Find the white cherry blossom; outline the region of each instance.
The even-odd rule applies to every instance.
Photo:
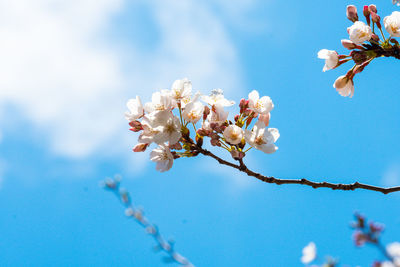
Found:
[[[224,123],[227,119],[229,114],[229,112],[224,110],[224,107],[220,105],[214,105],[211,110],[210,113],[207,118],[208,121],[220,124]]]
[[[166,90],[162,90],[161,92],[156,92],[152,94],[152,102],[150,102],[146,103],[144,108],[147,113],[150,113],[158,111],[171,110],[173,107],[174,102],[170,91]]]
[[[153,116],[149,115],[145,115],[142,120],[141,122],[142,128],[143,126],[143,131],[140,135],[138,139],[139,143],[152,144],[150,143],[154,142],[154,138],[157,134],[161,133],[163,129],[159,125],[155,120]]]
[[[171,89],[171,93],[172,97],[176,102],[180,102],[184,99],[190,99],[191,94],[192,90],[192,85],[191,81],[186,78],[182,78],[184,79],[177,80],[176,79],[172,85]]]
[[[356,44],[361,44],[366,41],[370,40],[372,36],[372,29],[362,21],[356,21],[352,26],[347,28],[348,33],[351,41]]]
[[[174,116],[170,111],[157,111],[143,117],[142,123],[143,131],[139,138],[139,143],[150,143],[154,142],[158,144],[163,144],[166,142],[173,144],[177,143],[181,137],[181,124],[178,117]]]
[[[248,95],[249,101],[249,109],[254,111],[255,113],[262,114],[267,114],[273,109],[274,105],[270,97],[268,96],[264,96],[260,98],[258,91],[254,90]]]
[[[158,131],[154,136],[154,142],[158,144],[162,144],[169,141],[169,144],[174,144],[178,142],[181,137],[181,124],[179,118],[175,116],[169,111],[161,111],[156,113],[153,119]]]
[[[242,141],[243,137],[243,129],[235,125],[230,125],[224,130],[223,135],[226,141],[233,145],[238,144]]]
[[[150,153],[150,160],[157,163],[156,166],[156,170],[163,172],[167,171],[172,168],[174,158],[168,147],[164,145],[160,145]]]
[[[384,26],[387,32],[393,37],[400,37],[400,13],[399,11],[395,11],[390,15],[385,17],[383,21],[384,22]]]
[[[307,264],[313,261],[316,257],[316,246],[314,242],[310,242],[307,246],[303,248],[302,253],[301,261],[303,264]]]
[[[196,123],[197,122],[202,118],[204,109],[204,106],[198,99],[200,95],[198,94],[197,94],[192,101],[185,105],[184,109],[182,113],[182,117],[187,121],[192,123]]]
[[[266,153],[273,153],[279,148],[273,144],[277,141],[280,136],[278,129],[274,128],[265,128],[264,122],[259,120],[254,126],[252,130],[245,130],[245,139],[248,144],[253,147]]]
[[[338,57],[338,53],[335,51],[333,50],[323,49],[318,52],[318,58],[323,59],[325,59],[325,64],[323,68],[323,72],[330,70],[336,67],[338,63],[339,59]]]
[[[339,76],[334,83],[333,86],[340,95],[345,97],[349,97],[351,98],[354,94],[354,85],[353,80],[348,78],[346,75],[341,75],[343,76]]]
[[[211,92],[210,96],[203,96],[202,99],[203,101],[212,106],[215,105],[219,105],[225,107],[234,105],[235,103],[236,102],[225,99],[223,94],[223,90],[221,89],[213,89]]]
[[[144,109],[139,96],[135,96],[137,97],[134,99],[129,99],[127,103],[127,107],[129,111],[125,113],[125,117],[128,121],[132,121],[136,120],[140,118],[144,115]]]

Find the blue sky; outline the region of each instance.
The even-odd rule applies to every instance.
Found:
[[[169,87],[175,79],[187,77],[193,81],[194,89],[206,94],[214,88],[223,88],[227,98],[238,100],[254,89],[271,97],[275,104],[270,125],[279,129],[281,136],[277,143],[279,150],[270,156],[254,150],[246,157],[249,167],[264,174],[284,178],[311,178],[315,180],[348,183],[358,181],[383,186],[400,185],[400,122],[398,61],[384,58],[376,60],[356,79],[354,99],[340,97],[332,87],[334,80],[348,70],[349,64],[322,74],[323,62],[315,57],[319,49],[326,48],[346,53],[339,40],[347,38],[346,27],[351,26],[345,15],[345,5],[354,4],[361,9],[364,1],[260,1],[256,0],[228,1],[110,1],[75,1],[21,0],[0,2],[0,71],[0,134],[0,230],[0,266],[163,266],[160,255],[152,253],[153,241],[132,221],[127,220],[117,200],[98,186],[100,179],[119,173],[124,178],[123,185],[131,192],[135,203],[144,207],[148,217],[159,226],[164,236],[175,238],[177,249],[197,266],[300,266],[301,249],[310,241],[316,242],[320,258],[331,254],[350,266],[367,266],[381,256],[372,248],[357,249],[352,245],[349,223],[355,210],[386,224],[384,242],[400,240],[399,194],[385,195],[366,191],[344,192],[287,185],[281,186],[264,184],[203,157],[177,160],[169,173],[158,173],[148,159],[148,153],[136,155],[131,152],[137,136],[130,132],[123,116],[127,99],[140,95],[146,102],[154,90]],[[377,3],[382,18],[398,8],[388,0]]]

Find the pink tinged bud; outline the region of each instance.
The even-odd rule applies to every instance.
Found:
[[[177,143],[170,145],[169,146],[170,149],[181,150],[182,149],[182,145],[178,142]]]
[[[240,113],[244,113],[242,112],[247,108],[246,101],[246,100],[242,98],[240,101],[239,105],[240,109]]]
[[[352,42],[351,40],[343,39],[342,41],[341,39],[342,46],[347,49],[351,50],[357,48],[357,45]]]
[[[379,42],[380,39],[378,35],[374,34],[372,34],[371,39],[374,41]]]
[[[239,117],[239,115],[235,115],[234,119],[236,123],[238,121]]]
[[[374,23],[376,23],[377,26],[380,30],[381,26],[380,21],[380,16],[375,13],[376,12],[371,12],[371,18]]]
[[[210,114],[210,108],[207,106],[204,107],[203,116],[203,120],[206,120],[207,116]]]
[[[353,22],[358,21],[358,19],[357,8],[353,5],[348,5],[346,11],[346,15],[349,20]]]
[[[371,60],[367,61],[361,64],[362,65],[358,65],[354,68],[353,72],[353,76],[357,74],[358,73],[362,72],[365,68],[371,61],[369,61]]]
[[[261,114],[259,117],[259,121],[262,121],[266,127],[269,125],[270,117],[270,113],[266,114]]]
[[[369,8],[368,6],[364,6],[363,9],[363,13],[366,19],[368,25],[370,25],[370,13]]]
[[[371,5],[368,6],[368,10],[372,13],[372,12],[377,13],[377,10],[376,5],[371,4]]]
[[[149,144],[140,143],[136,145],[133,149],[134,152],[144,152],[149,145]]]
[[[136,132],[143,130],[143,128],[140,122],[136,120],[134,121],[132,121],[128,124],[133,128],[130,128],[131,131]]]
[[[245,153],[241,151],[233,150],[232,149],[231,154],[232,158],[236,160],[240,160],[241,159],[245,156]]]
[[[201,136],[207,136],[211,133],[209,131],[202,128],[201,128],[197,130],[197,134]]]

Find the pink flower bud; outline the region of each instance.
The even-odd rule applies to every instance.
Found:
[[[367,24],[370,25],[370,13],[369,8],[368,6],[364,6],[363,9],[363,14],[365,17],[367,21]]]
[[[196,133],[201,136],[207,136],[211,133],[209,131],[202,128],[198,129]]]
[[[356,48],[358,46],[351,41],[346,39],[342,39],[344,40],[341,40],[342,46],[347,49],[351,50]]]
[[[178,142],[177,143],[170,145],[169,146],[170,149],[181,150],[182,149],[182,145]]]
[[[374,34],[372,34],[371,39],[374,41],[378,42],[380,39],[378,35]]]
[[[373,22],[377,24],[378,28],[381,28],[380,20],[380,16],[375,13],[376,12],[371,12],[371,18]]]
[[[149,145],[150,144],[140,143],[136,145],[133,149],[134,152],[144,152]]]
[[[203,120],[206,120],[207,116],[210,114],[210,108],[207,106],[204,107],[203,116]]]
[[[128,124],[133,128],[130,128],[131,131],[136,132],[143,130],[143,128],[140,122],[136,120],[134,121],[132,121]]]
[[[346,15],[349,20],[353,22],[358,21],[358,19],[357,8],[353,5],[348,5],[346,11]]]
[[[239,119],[239,115],[235,115],[234,117],[234,121],[237,122]]]
[[[248,106],[247,104],[246,106],[246,101],[243,97],[240,101],[239,105],[240,109],[240,113],[244,113],[243,112]]]
[[[368,6],[368,10],[372,13],[372,12],[377,13],[377,10],[376,5],[371,4],[371,5]]]
[[[232,159],[233,157],[235,160],[239,160],[243,158],[245,155],[245,153],[241,151],[233,150],[231,152]]]

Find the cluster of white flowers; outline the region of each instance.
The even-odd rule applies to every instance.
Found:
[[[384,18],[383,21],[384,27],[391,36],[387,39],[383,34],[380,17],[377,14],[377,9],[375,5],[364,6],[363,11],[367,23],[360,21],[357,12],[357,8],[352,5],[348,5],[346,12],[347,18],[354,23],[347,29],[350,40],[345,39],[341,41],[343,46],[347,49],[352,50],[349,55],[339,55],[336,51],[332,50],[323,49],[318,52],[318,58],[325,60],[325,64],[323,68],[324,72],[335,68],[353,59],[355,65],[346,74],[341,76],[334,82],[333,86],[339,94],[345,97],[352,97],[354,93],[354,84],[353,79],[356,74],[362,72],[367,65],[375,58],[382,56],[389,56],[384,52],[396,49],[400,50],[400,47],[397,41],[392,39],[394,37],[400,37],[400,12],[394,11],[391,15]],[[378,28],[384,41],[381,41],[379,36],[374,32]]]
[[[242,159],[248,150],[255,148],[266,153],[274,153],[277,149],[275,143],[279,137],[279,131],[274,128],[267,128],[270,118],[270,113],[274,106],[271,99],[267,96],[260,97],[258,92],[254,90],[249,94],[248,99],[242,99],[239,104],[240,112],[235,116],[233,121],[228,119],[229,112],[225,109],[236,103],[226,99],[221,89],[213,89],[210,95],[202,95],[198,92],[192,96],[192,82],[185,78],[173,83],[170,90],[162,90],[152,94],[152,101],[143,105],[139,96],[126,102],[129,111],[124,114],[133,132],[140,132],[137,145],[133,148],[133,152],[143,152],[154,142],[157,146],[150,154],[150,159],[157,163],[156,169],[161,172],[169,170],[172,166],[174,159],[181,157],[189,157],[196,156],[203,144],[204,137],[209,137],[211,145],[220,147],[229,151],[234,159]],[[195,134],[194,141],[190,136],[189,127],[193,127]],[[246,143],[251,147],[246,149]],[[195,125],[202,123],[199,128]]]

